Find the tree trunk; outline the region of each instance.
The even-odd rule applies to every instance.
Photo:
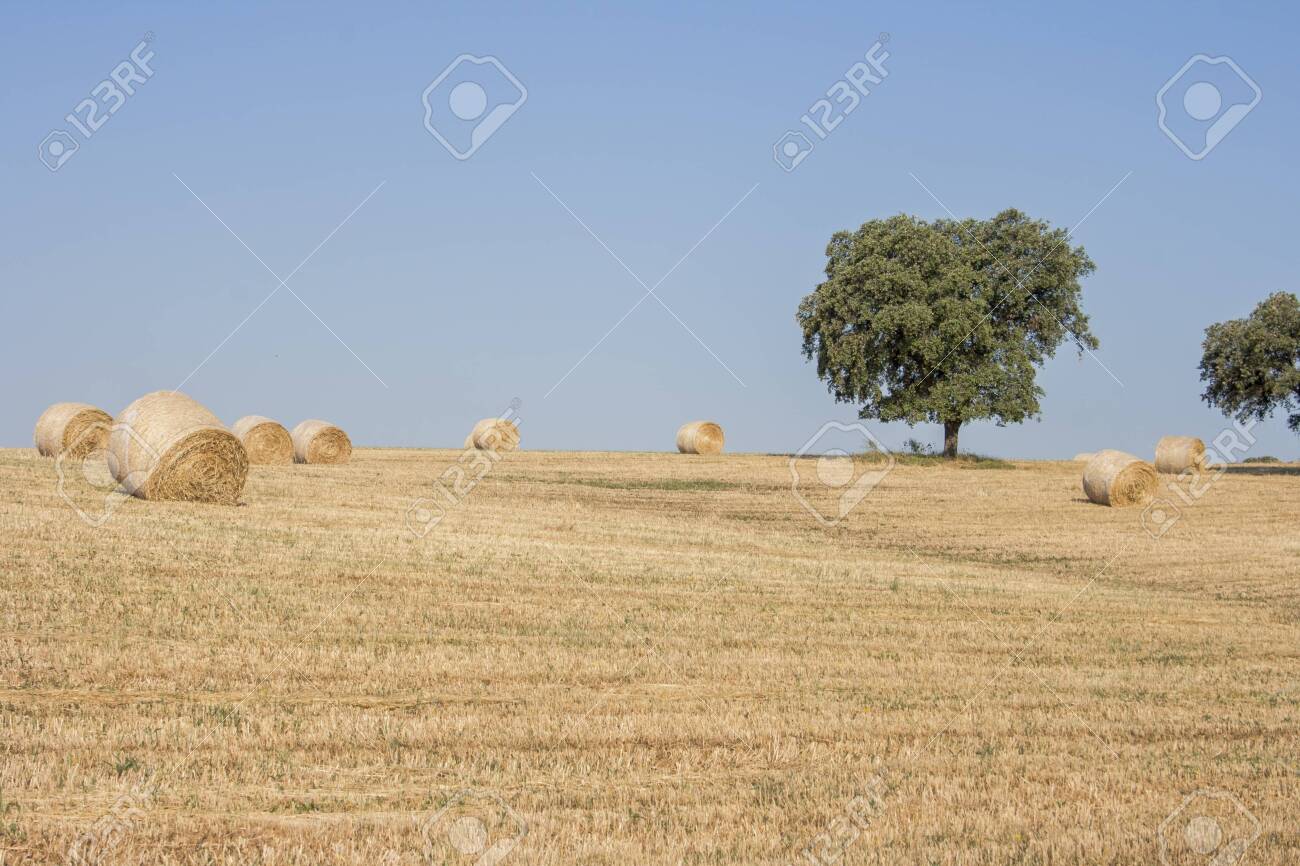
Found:
[[[958,453],[958,437],[961,421],[944,421],[944,448],[943,455],[948,458],[955,458]]]

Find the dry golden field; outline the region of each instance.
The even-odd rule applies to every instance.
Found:
[[[794,497],[785,456],[511,452],[423,538],[407,527],[430,514],[411,507],[461,452],[359,449],[345,467],[254,467],[239,508],[127,501],[95,528],[61,498],[53,462],[17,449],[0,451],[0,864],[83,862],[184,864],[649,863],[722,864],[1147,864],[1166,863],[1225,863],[1245,844],[1244,864],[1297,864],[1300,852],[1300,467],[1227,473],[1159,539],[1144,530],[1139,513],[1087,504],[1076,464],[1039,462],[992,468],[898,465],[839,525],[824,527]],[[95,518],[96,497],[73,477],[69,495]],[[808,485],[813,504],[834,508],[834,493]],[[800,478],[816,477],[813,461],[800,462]]]

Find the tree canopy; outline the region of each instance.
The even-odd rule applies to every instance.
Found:
[[[1036,371],[1068,336],[1081,350],[1099,345],[1080,306],[1081,280],[1096,268],[1082,247],[1071,247],[1068,232],[1009,208],[990,219],[939,220],[928,222],[906,214],[864,223],[856,232],[836,231],[827,247],[826,279],[801,301],[796,317],[803,333],[803,351],[838,402],[861,403],[860,417],[887,421],[942,423],[945,430],[945,454],[955,457],[959,427],[968,420],[991,419],[1001,426],[1039,416],[1042,390],[1035,382]]]
[[[1277,409],[1289,410],[1288,427],[1300,434],[1300,302],[1295,294],[1278,292],[1259,303],[1249,317],[1211,325],[1206,329],[1199,378],[1208,384],[1201,398],[1207,403],[1244,422],[1250,419],[1265,420]]]

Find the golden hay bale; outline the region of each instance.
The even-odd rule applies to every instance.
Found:
[[[710,421],[695,421],[682,425],[677,432],[676,443],[679,452],[684,453],[713,455],[720,453],[723,449],[725,440],[724,433],[720,425]]]
[[[272,419],[256,415],[248,415],[235,422],[231,429],[244,445],[250,464],[274,465],[290,464],[294,462],[294,444],[289,432],[285,427]]]
[[[339,464],[349,462],[352,450],[352,444],[346,433],[340,428],[325,421],[314,419],[301,421],[291,432],[295,462],[311,464]]]
[[[517,423],[503,418],[489,418],[478,421],[464,442],[464,447],[497,452],[506,452],[515,450],[519,446],[520,436]]]
[[[1183,436],[1165,436],[1158,441],[1155,452],[1155,470],[1163,474],[1179,474],[1190,468],[1198,473],[1204,469],[1206,448],[1204,442],[1200,438]]]
[[[1083,470],[1083,485],[1085,494],[1094,503],[1116,507],[1121,507],[1144,503],[1153,497],[1158,483],[1158,478],[1154,468],[1148,463],[1130,454],[1116,450],[1106,449],[1096,453]]]
[[[106,412],[87,403],[55,403],[44,411],[37,422],[34,431],[34,443],[40,455],[55,458],[61,454],[74,458],[81,458],[107,447],[109,431],[113,418]]]
[[[1073,462],[1082,462],[1086,463],[1092,459],[1094,455],[1094,452],[1082,452],[1077,454],[1072,458]]]
[[[131,403],[116,419],[109,438],[108,463],[110,471],[126,492],[146,500],[174,500],[235,505],[244,486],[248,470],[248,456],[241,442],[208,409],[184,394],[173,391],[158,391],[146,395]]]

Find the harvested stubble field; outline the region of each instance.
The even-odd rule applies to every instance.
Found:
[[[1142,529],[1139,509],[1107,509],[1084,501],[1077,464],[1040,462],[987,469],[899,464],[840,526],[824,528],[791,496],[789,460],[776,456],[514,452],[422,539],[407,530],[408,507],[461,452],[358,449],[347,466],[253,466],[240,508],[127,500],[99,529],[85,524],[58,496],[53,465],[30,450],[0,451],[0,610],[0,846],[5,864],[60,862],[78,837],[114,828],[96,850],[103,863],[267,864],[477,862],[446,846],[477,850],[449,817],[480,816],[493,834],[527,833],[501,863],[807,863],[804,848],[846,864],[1159,863],[1161,823],[1198,789],[1230,792],[1250,816],[1223,799],[1195,802],[1165,826],[1184,864],[1187,816],[1215,810],[1227,842],[1257,832],[1243,863],[1294,864],[1300,856],[1300,529],[1300,468],[1228,473],[1159,540]],[[463,788],[480,792],[440,817],[437,810]],[[880,798],[854,801],[878,777]]]

